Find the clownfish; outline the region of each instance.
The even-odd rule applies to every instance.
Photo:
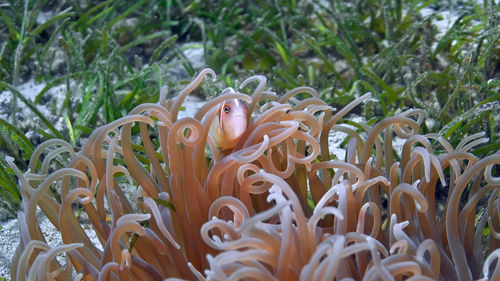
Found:
[[[223,101],[220,105],[217,113],[210,127],[209,133],[218,148],[222,150],[234,148],[243,134],[247,127],[247,111],[246,106],[240,99],[229,99]],[[227,88],[220,94],[223,95],[229,93],[236,93],[232,88]]]

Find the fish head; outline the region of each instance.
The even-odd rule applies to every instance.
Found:
[[[241,100],[237,99],[229,99],[224,101],[221,105],[219,116],[220,124],[220,128],[223,139],[236,145],[236,143],[241,137],[247,127],[247,111],[246,106]]]

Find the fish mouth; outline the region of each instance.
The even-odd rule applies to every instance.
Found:
[[[240,137],[244,132],[247,128],[247,120],[245,115],[241,114],[238,114],[230,117],[229,123],[230,121],[230,126],[229,130],[225,133],[228,133],[227,137],[231,139],[236,139]]]

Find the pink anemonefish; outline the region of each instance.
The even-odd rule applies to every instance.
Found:
[[[234,148],[243,134],[247,127],[247,111],[246,106],[240,99],[229,99],[223,101],[220,105],[220,107],[211,125],[209,133],[217,146],[222,150]],[[230,87],[224,90],[221,94],[222,95],[236,92]]]

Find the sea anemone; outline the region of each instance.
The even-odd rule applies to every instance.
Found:
[[[35,150],[25,174],[18,170],[11,159],[7,159],[17,176],[22,197],[22,212],[18,213],[21,241],[12,262],[11,280],[163,280],[168,278],[196,280],[349,280],[500,280],[500,236],[500,178],[492,176],[492,166],[500,164],[500,153],[479,159],[470,152],[471,148],[486,141],[482,133],[467,137],[454,148],[442,135],[418,133],[424,117],[423,110],[412,109],[384,119],[372,126],[361,124],[355,129],[337,123],[353,108],[369,98],[370,94],[362,95],[337,112],[318,97],[318,93],[310,87],[299,87],[279,96],[266,90],[266,77],[256,75],[241,83],[240,90],[257,84],[251,95],[232,92],[209,101],[192,117],[178,119],[178,113],[185,99],[208,75],[216,76],[212,70],[204,68],[190,84],[172,99],[166,100],[167,88],[161,89],[159,102],[139,105],[126,116],[96,129],[78,152],[63,140],[48,140]],[[231,97],[247,103],[248,126],[235,147],[224,151],[210,144],[209,130],[220,102]],[[51,247],[37,224],[37,205],[60,232],[63,244]],[[345,158],[337,160],[330,151],[329,137],[335,130],[346,133]],[[400,153],[393,146],[395,137],[405,140]],[[95,233],[101,245],[95,245],[88,236],[89,229]],[[136,196],[122,191],[128,185],[136,186]],[[64,252],[69,260],[65,265],[54,257]],[[88,218],[89,224],[81,224],[83,217]],[[446,198],[438,198],[436,194],[447,194]]]

